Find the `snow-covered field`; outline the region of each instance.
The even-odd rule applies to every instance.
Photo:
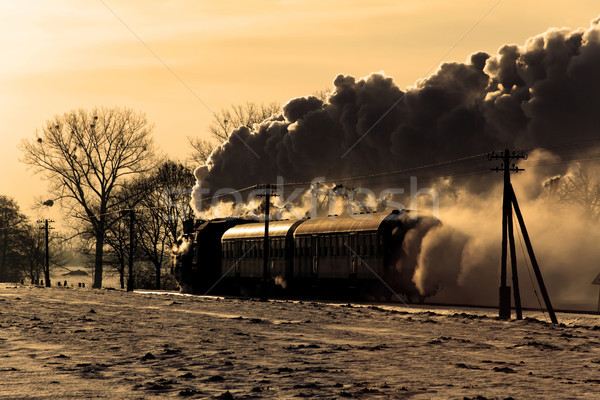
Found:
[[[120,291],[0,285],[0,399],[35,398],[229,398],[253,399],[262,398],[382,398],[441,399],[488,398],[541,399],[600,398],[600,318],[592,315],[558,314],[560,326],[550,325],[540,313],[527,313],[524,321],[499,321],[494,310],[456,309],[445,307],[405,307],[398,305],[350,305],[315,302],[268,301],[187,296],[169,293],[128,293]]]

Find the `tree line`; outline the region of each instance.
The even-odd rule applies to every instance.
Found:
[[[134,232],[134,259],[140,272],[138,283],[148,287],[163,288],[169,274],[164,271],[168,267],[171,247],[179,235],[183,221],[192,216],[188,198],[195,180],[191,168],[180,162],[166,159],[157,154],[152,137],[153,128],[144,115],[125,108],[97,108],[90,110],[78,110],[55,116],[36,133],[36,137],[22,142],[23,161],[44,177],[49,185],[49,194],[62,208],[69,231],[73,232],[69,241],[78,243],[78,251],[89,256],[93,261],[93,287],[101,288],[106,265],[119,272],[121,285],[124,285],[130,245],[129,241],[131,224],[126,221],[131,209],[135,213]],[[8,262],[0,266],[7,274],[4,280],[12,280],[23,276],[23,263]],[[16,245],[6,244],[14,249]]]
[[[192,168],[184,162],[171,160],[159,155],[152,137],[153,127],[144,115],[127,108],[95,108],[89,110],[81,109],[54,116],[37,131],[34,138],[24,140],[19,147],[23,154],[22,161],[47,180],[49,195],[62,208],[69,236],[59,240],[59,234],[53,232],[50,248],[52,266],[62,265],[76,253],[88,256],[93,266],[93,288],[101,288],[106,267],[118,272],[121,288],[125,286],[130,245],[130,228],[134,230],[134,253],[136,286],[158,289],[175,285],[169,272],[171,250],[182,230],[183,221],[193,217],[189,200],[195,180]],[[13,238],[3,241],[2,249],[7,255],[0,263],[0,280],[13,281],[29,277],[35,282],[43,271],[44,255],[39,229],[31,224],[13,201],[7,198],[6,202],[13,202],[5,209],[16,216],[3,224],[9,227],[0,232]],[[279,111],[280,105],[248,103],[215,113],[208,129],[211,140],[188,138],[192,153],[190,158],[194,166],[205,163],[213,149],[227,139],[232,130],[242,125],[251,127]],[[28,251],[23,247],[24,239],[20,237],[25,230],[31,233],[27,243],[37,246],[35,251]],[[64,242],[72,245],[68,256],[64,256]],[[132,209],[135,216],[133,226],[129,222],[130,214]],[[37,257],[28,261],[25,256]],[[0,214],[5,207],[0,203]]]

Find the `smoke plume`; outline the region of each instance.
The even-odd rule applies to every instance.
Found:
[[[506,147],[546,147],[557,143],[596,135],[600,122],[597,94],[600,90],[600,27],[596,20],[588,30],[553,29],[529,39],[523,46],[505,45],[493,56],[480,52],[471,55],[466,63],[443,63],[434,74],[417,82],[413,88],[403,91],[390,78],[380,74],[372,74],[359,80],[347,75],[338,75],[333,82],[334,88],[325,102],[311,96],[292,99],[283,106],[281,114],[273,116],[251,129],[245,126],[232,131],[229,139],[213,152],[206,166],[196,171],[200,186],[212,189],[227,187],[238,189],[249,185],[275,181],[278,175],[293,181],[309,180],[316,176],[341,177],[398,169],[485,152]]]
[[[426,165],[506,148],[555,149],[562,144],[598,137],[600,119],[600,18],[596,18],[588,29],[551,29],[526,41],[524,45],[503,45],[494,56],[481,52],[473,53],[465,63],[451,62],[442,64],[436,72],[403,91],[386,75],[375,73],[360,79],[340,74],[333,80],[333,89],[325,101],[311,96],[292,99],[283,106],[281,112],[250,128],[245,126],[232,131],[229,139],[214,150],[205,166],[197,168],[193,203],[199,213],[205,209],[202,199],[223,188],[239,189],[256,184],[276,182],[279,176],[288,181],[309,181],[318,176],[337,178],[365,175]],[[445,288],[435,297],[442,300],[487,302],[492,304],[496,301],[500,250],[500,210],[501,188],[496,184],[502,179],[490,173],[468,179],[439,182],[442,226],[433,230],[423,239],[414,281],[423,295],[435,294],[441,285]],[[559,213],[543,199],[543,183],[552,177],[568,175],[568,164],[557,164],[567,155],[541,151],[527,161],[537,160],[548,166],[542,170],[532,167],[514,178],[516,192],[540,254],[540,264],[546,263],[549,291],[559,297],[563,304],[581,303],[581,292],[589,300],[590,282],[595,275],[593,240],[600,238],[598,229],[572,210]],[[567,156],[576,159],[592,150],[578,148]],[[494,167],[486,161],[477,168]],[[534,300],[525,298],[526,305]]]

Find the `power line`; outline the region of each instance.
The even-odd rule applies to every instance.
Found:
[[[409,177],[408,173],[422,171],[422,175],[418,177],[420,182],[430,182],[445,178],[461,178],[487,174],[477,165],[485,162],[487,153],[479,153],[454,159],[399,169],[367,174],[346,177],[330,178],[318,181],[318,183],[325,184],[341,183],[354,181],[358,183],[375,182],[379,179],[389,178],[400,179],[405,179]],[[548,167],[568,164],[580,161],[593,161],[600,160],[600,152],[561,160],[541,160],[536,162],[526,161],[523,165],[529,168],[538,167]],[[573,142],[566,142],[540,149],[548,150],[558,155],[573,150],[589,147],[594,144],[600,144],[600,138],[591,138]],[[202,197],[202,201],[211,201],[250,191],[256,190],[256,184],[207,197]],[[285,182],[277,186],[286,188],[307,186],[317,182],[313,181],[298,181],[296,182]],[[97,217],[121,213],[122,209],[91,215]],[[151,210],[163,208],[165,206],[148,207],[139,207],[135,210]]]

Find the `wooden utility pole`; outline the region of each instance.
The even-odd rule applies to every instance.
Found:
[[[516,311],[518,320],[522,318],[522,314],[519,291],[515,248],[512,215],[511,197],[509,192],[510,182],[510,172],[515,172],[524,171],[513,165],[511,168],[510,163],[512,159],[524,159],[527,157],[522,154],[510,153],[507,148],[501,155],[494,152],[488,155],[488,160],[496,160],[500,159],[504,162],[500,167],[492,168],[492,171],[498,172],[503,171],[504,175],[503,203],[502,210],[502,242],[501,265],[501,275],[499,291],[499,317],[503,319],[511,319],[511,288],[507,284],[507,260],[508,246],[510,246],[511,254],[511,267]]]
[[[270,279],[269,260],[270,245],[269,238],[270,203],[270,196],[277,196],[276,189],[276,185],[259,185],[255,188],[264,192],[258,195],[265,198],[265,226],[263,248],[263,276],[260,293],[260,297],[262,301],[266,301],[268,298],[268,292]]]
[[[135,245],[134,231],[135,213],[133,209],[128,209],[130,210],[126,210],[129,216],[129,246],[128,269],[128,273],[127,286],[126,291],[130,292],[134,290],[133,262],[134,252],[134,243]]]
[[[49,269],[49,230],[55,228],[50,227],[48,223],[54,222],[53,220],[46,219],[37,221],[40,223],[44,222],[44,226],[39,229],[44,229],[45,233],[45,259],[44,274],[45,286],[50,288],[51,284]]]
[[[494,152],[488,154],[488,160],[502,160],[503,164],[499,167],[493,168],[492,171],[498,172],[503,171],[504,176],[502,231],[501,279],[499,291],[499,317],[503,319],[510,319],[511,311],[510,286],[507,286],[507,244],[510,248],[511,258],[511,271],[516,313],[517,319],[522,319],[522,311],[519,287],[513,224],[513,207],[516,214],[536,277],[549,314],[553,323],[558,323],[542,277],[526,228],[510,179],[510,172],[517,173],[524,170],[519,168],[514,164],[510,165],[511,160],[526,159],[526,154],[511,152],[507,149],[501,155]]]

